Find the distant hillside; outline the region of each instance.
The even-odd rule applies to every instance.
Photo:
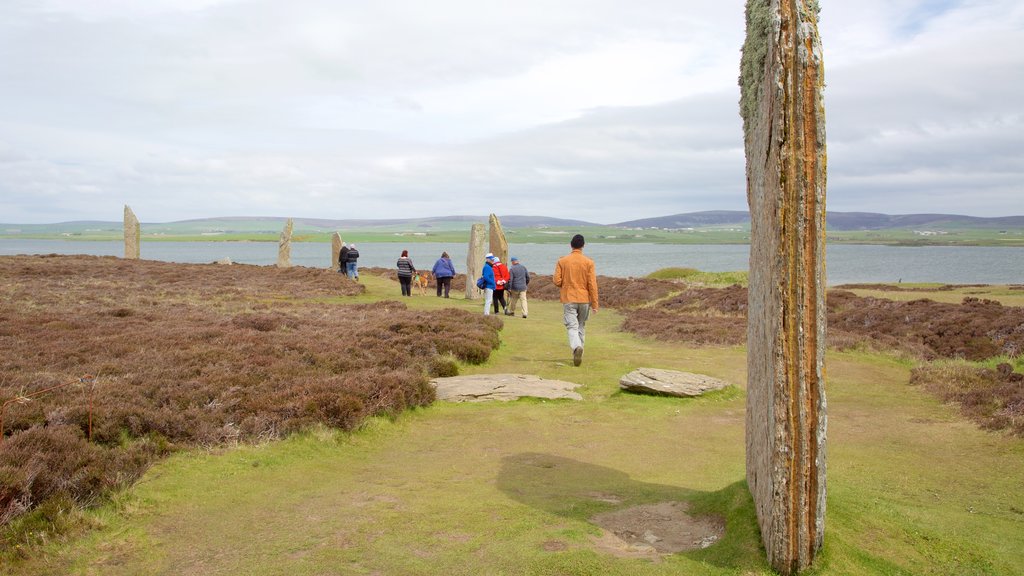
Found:
[[[293,218],[296,233],[324,233],[340,230],[420,231],[440,231],[469,230],[473,223],[487,224],[488,216],[455,215],[451,216],[405,219],[339,219]],[[240,233],[279,233],[287,217],[263,217],[229,216],[168,222],[141,222],[147,233],[183,234]],[[66,234],[79,235],[90,232],[121,232],[122,221],[76,221],[47,224],[0,224],[0,234]],[[499,217],[505,228],[539,228],[596,226],[601,225],[582,221],[539,216],[509,215]]]
[[[726,225],[749,226],[750,220],[748,211],[703,211],[629,221],[610,225],[615,227],[634,228],[663,228],[676,229]]]
[[[1011,216],[995,218],[988,218],[943,214],[926,214],[892,215],[876,213],[848,212],[827,212],[828,230],[842,231],[929,228],[947,229],[966,228],[985,229],[1018,228],[1024,227],[1024,216]],[[611,225],[626,228],[666,228],[671,229],[694,228],[713,226],[749,226],[750,220],[748,211],[705,211],[636,220]]]

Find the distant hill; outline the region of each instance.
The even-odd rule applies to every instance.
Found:
[[[992,229],[1024,227],[1024,216],[1013,216],[990,218],[943,214],[925,214],[891,215],[876,213],[852,212],[830,212],[826,216],[828,229],[838,231],[873,230],[922,228],[926,227],[944,229],[955,228],[976,228]],[[694,228],[713,226],[750,226],[750,220],[748,211],[706,211],[679,214],[617,223],[611,226],[627,228],[666,228],[671,229]]]
[[[358,229],[363,230],[399,231],[405,230],[438,231],[468,230],[473,222],[487,224],[489,216],[456,215],[451,216],[405,219],[343,219],[293,218],[296,233],[327,232]],[[186,234],[231,233],[279,233],[287,217],[235,216],[184,220],[169,222],[141,222],[148,233]],[[119,232],[122,228],[122,221],[75,221],[49,224],[0,224],[0,234],[81,234],[85,232],[108,231]],[[595,226],[601,225],[578,220],[563,219],[540,216],[509,215],[499,217],[503,226],[507,228],[541,228]]]
[[[296,227],[319,228],[330,230],[349,228],[398,227],[413,227],[428,228],[459,223],[467,224],[488,222],[488,216],[455,215],[438,217],[394,219],[339,219],[292,218]],[[503,226],[520,228],[527,227],[575,226],[595,226],[599,225],[582,221],[537,216],[507,215],[509,216],[498,216]],[[273,222],[282,224],[288,219],[284,217],[223,217],[180,221],[167,224],[180,224],[207,225],[213,223],[232,223]]]
[[[672,229],[693,228],[711,226],[728,225],[749,226],[750,220],[748,211],[704,211],[649,218],[618,223],[610,226],[629,228],[667,228]]]

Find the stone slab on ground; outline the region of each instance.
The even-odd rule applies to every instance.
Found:
[[[649,368],[640,368],[623,376],[620,380],[620,387],[624,390],[631,392],[682,397],[691,397],[698,396],[706,392],[726,388],[730,383],[704,375],[663,369]]]
[[[582,400],[582,396],[573,390],[581,384],[563,381],[544,379],[534,375],[516,374],[481,374],[432,379],[431,383],[436,389],[437,400],[456,402],[509,401],[524,397],[534,397],[548,399],[563,399]]]

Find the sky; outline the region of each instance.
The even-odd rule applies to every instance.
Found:
[[[363,219],[500,214],[538,215],[608,223],[695,211],[747,209],[737,75],[745,25],[743,0],[373,0],[0,0],[0,223],[46,223],[79,220],[119,221],[126,203],[144,223],[225,216]],[[829,211],[996,215],[1024,215],[1024,3],[1019,0],[821,0],[820,30],[824,52]]]

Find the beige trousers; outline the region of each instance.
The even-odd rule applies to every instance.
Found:
[[[527,290],[522,291],[508,290],[509,297],[508,310],[513,316],[516,312],[516,304],[521,301],[522,313],[524,317],[528,315]]]

